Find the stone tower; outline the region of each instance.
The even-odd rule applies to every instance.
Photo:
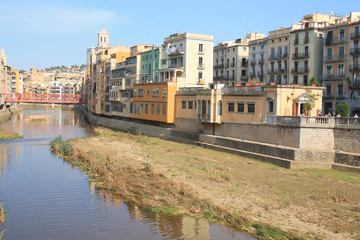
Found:
[[[101,48],[109,48],[109,34],[104,28],[104,26],[101,31],[98,34],[98,46],[96,47]]]

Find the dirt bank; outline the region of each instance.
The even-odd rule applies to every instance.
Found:
[[[166,141],[156,138],[128,134],[99,128],[98,135],[90,138],[69,140],[73,150],[66,144],[60,143],[65,150],[54,149],[64,153],[66,159],[89,172],[89,176],[101,186],[110,189],[127,200],[142,205],[160,209],[164,212],[189,214],[226,223],[248,232],[261,239],[360,239],[360,174],[340,172],[332,170],[293,170],[283,169],[273,165],[250,159],[189,145]]]

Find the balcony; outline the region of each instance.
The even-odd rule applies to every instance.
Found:
[[[351,33],[351,38],[352,40],[359,39],[360,39],[360,32],[353,32],[355,33]]]
[[[256,60],[251,60],[250,63],[251,65],[255,65],[256,64]]]
[[[226,65],[225,63],[225,68],[229,68],[230,64],[228,62]]]
[[[338,56],[336,55],[332,55],[334,56],[326,56],[324,60],[326,62],[341,61],[347,60],[347,57],[342,55]]]
[[[256,74],[254,73],[250,73],[250,79],[252,79],[256,77]]]
[[[179,48],[173,47],[168,49],[167,50],[168,57],[169,56],[184,55],[184,51],[183,53],[182,48]]]
[[[214,78],[212,79],[217,80],[225,80],[228,78],[224,76],[214,76]]]
[[[349,70],[351,72],[359,72],[360,70],[360,64],[356,64],[354,65],[350,65]]]
[[[215,67],[213,68],[224,68],[224,65],[222,64],[218,64],[213,66]]]
[[[322,80],[333,80],[346,79],[347,76],[345,74],[341,74],[335,75],[329,74],[331,75],[323,75]]]
[[[242,61],[241,67],[242,66],[243,67],[247,67],[248,65],[248,61]]]
[[[204,70],[205,67],[204,64],[199,64],[198,67],[199,70]]]
[[[294,45],[298,45],[299,43],[299,39],[297,38],[295,38],[294,43]]]
[[[282,69],[268,69],[268,73],[271,74],[275,74],[284,73],[288,72],[288,69],[286,68]]]
[[[350,51],[350,55],[360,55],[360,48],[358,47],[356,48],[351,48]]]
[[[264,72],[259,71],[258,74],[259,77],[263,77],[264,76]]]
[[[337,38],[326,38],[326,45],[331,45],[335,44],[344,43],[349,41],[349,39],[347,39],[344,37],[341,37]]]
[[[302,74],[310,72],[309,71],[309,69],[307,68],[294,68],[290,71],[294,74]]]
[[[262,65],[264,64],[264,59],[259,59],[258,62],[261,66]]]
[[[183,68],[183,63],[179,63],[181,64],[171,64],[170,63],[169,68]]]
[[[353,79],[349,85],[349,89],[354,90],[354,89],[358,89],[360,85],[359,86],[360,80],[358,79]]]
[[[294,53],[293,55],[293,59],[298,59],[309,58],[309,53]]]
[[[232,62],[231,67],[235,67],[235,63],[233,63]]]

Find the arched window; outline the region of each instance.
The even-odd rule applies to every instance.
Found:
[[[219,101],[218,104],[218,115],[221,116],[222,114],[222,101]]]
[[[103,42],[103,38],[102,36],[100,42]]]
[[[202,100],[202,114],[206,114],[206,101],[204,100]]]

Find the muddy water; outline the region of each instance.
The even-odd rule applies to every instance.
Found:
[[[39,109],[26,110],[13,117],[8,121],[0,124],[0,128],[18,132],[24,135],[24,139],[10,140],[0,140],[0,199],[8,210],[5,227],[6,231],[5,240],[11,240],[74,239],[190,239],[252,239],[250,236],[226,227],[187,217],[161,215],[133,205],[125,204],[121,201],[96,188],[88,182],[86,174],[50,152],[48,144],[51,140],[60,135],[65,139],[92,135],[92,130],[80,113],[69,109],[37,108]]]

